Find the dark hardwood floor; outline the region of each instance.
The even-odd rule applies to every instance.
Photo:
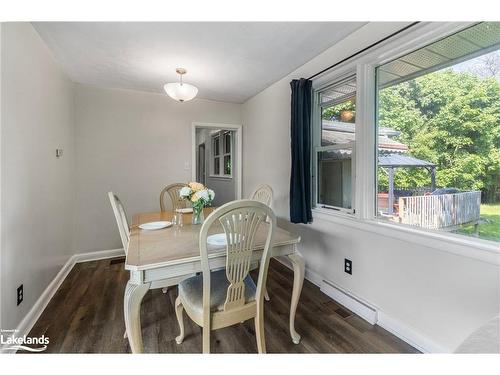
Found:
[[[63,283],[30,333],[31,337],[46,334],[50,340],[46,353],[130,353],[128,342],[124,337],[123,296],[128,274],[124,269],[124,258],[78,263]],[[414,353],[418,351],[380,327],[371,325],[336,303],[323,293],[312,283],[305,281],[296,316],[296,328],[302,337],[300,345],[293,344],[288,333],[288,312],[292,288],[293,272],[275,260],[271,260],[268,281],[268,289],[271,299],[265,306],[265,324],[267,353]],[[160,290],[154,290],[147,293],[143,300],[141,313],[142,329],[145,353],[201,353],[201,329],[185,315],[186,337],[182,345],[175,344],[175,337],[179,332],[174,310],[174,303],[178,288],[170,288],[166,295]],[[211,351],[215,353],[256,353],[256,344],[253,319],[244,323],[212,332]]]

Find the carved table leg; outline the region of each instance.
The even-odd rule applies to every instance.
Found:
[[[293,288],[290,311],[290,333],[292,340],[295,344],[299,344],[301,337],[295,330],[295,319],[296,311],[298,303],[302,288],[305,275],[305,263],[303,257],[298,253],[288,255],[288,257],[292,263],[294,272],[294,277]]]
[[[150,284],[136,284],[130,281],[129,280],[126,287],[124,299],[124,312],[126,331],[132,353],[143,353],[143,347],[140,318],[140,309],[142,300],[149,288]]]

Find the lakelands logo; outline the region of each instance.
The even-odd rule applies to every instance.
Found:
[[[24,335],[19,337],[15,335],[19,330],[0,330],[0,343],[3,351],[10,351],[23,350],[33,352],[41,352],[46,350],[49,343],[49,338],[44,335],[37,337],[31,337]]]

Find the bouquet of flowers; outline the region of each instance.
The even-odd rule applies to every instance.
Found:
[[[179,193],[181,198],[190,201],[193,208],[193,224],[200,224],[203,220],[203,208],[211,205],[212,202],[215,196],[214,190],[209,189],[202,184],[197,182],[190,182],[189,184],[181,189]]]

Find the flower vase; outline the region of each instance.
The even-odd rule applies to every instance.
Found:
[[[193,207],[192,224],[194,225],[198,225],[203,223],[204,219],[203,207]]]

